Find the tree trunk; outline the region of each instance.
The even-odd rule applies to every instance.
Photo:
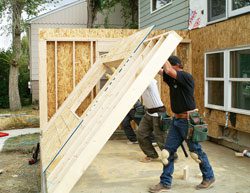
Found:
[[[12,10],[12,35],[13,41],[12,45],[13,55],[13,62],[12,60],[10,64],[9,85],[9,99],[10,109],[13,110],[17,110],[21,109],[21,104],[18,86],[19,67],[19,63],[21,56],[21,15],[23,7],[23,3],[17,0],[15,0],[11,2]]]
[[[93,27],[92,12],[92,8],[93,10],[92,5],[92,0],[87,0],[87,14],[88,12],[87,19],[87,28],[92,28]]]
[[[134,28],[137,23],[138,26],[138,1],[130,0],[131,10],[131,18],[133,26]]]
[[[87,19],[87,28],[93,28],[94,21],[96,17],[98,7],[97,9],[96,5],[97,6],[95,2],[95,0],[87,0],[87,14],[88,12]]]
[[[13,110],[17,110],[21,109],[20,97],[19,93],[18,84],[19,68],[12,65],[10,65],[9,80],[9,99],[10,109]]]

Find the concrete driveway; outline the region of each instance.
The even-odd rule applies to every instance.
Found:
[[[162,171],[162,164],[158,161],[147,163],[142,163],[137,160],[144,156],[138,145],[127,145],[126,141],[118,140],[110,140],[99,154],[72,191],[72,193],[144,193],[148,192],[148,187],[157,184],[159,181],[159,177]],[[213,193],[250,193],[250,158],[239,158],[234,156],[234,151],[222,146],[209,142],[204,142],[202,145],[210,160],[214,170],[216,178],[216,182],[214,186],[207,190],[195,190],[195,186],[201,182],[201,174],[197,164],[190,158],[185,158],[180,148],[178,151],[179,159],[175,165],[175,169],[173,183],[171,192],[182,193],[200,192]],[[189,177],[187,180],[183,180],[183,170],[187,165],[189,169]]]

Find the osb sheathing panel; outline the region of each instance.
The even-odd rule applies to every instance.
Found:
[[[47,42],[47,89],[48,107],[48,118],[50,119],[52,115],[56,112],[56,103],[55,86],[55,53],[54,55],[55,47],[55,42]]]
[[[195,90],[195,94],[197,106],[202,114],[205,110],[204,105],[204,53],[221,49],[233,48],[248,45],[250,45],[250,27],[249,23],[250,19],[250,14],[245,14],[247,15],[240,16],[218,23],[210,25],[204,28],[199,29],[190,31],[190,38],[192,41],[192,73],[195,79],[196,86]],[[210,129],[214,130],[213,133],[218,133],[218,126],[220,122],[225,123],[225,112],[212,110],[211,115],[207,117],[209,122],[216,122],[212,128],[210,125]],[[234,127],[238,130],[243,131],[250,133],[250,121],[249,116],[237,114],[236,127]]]
[[[76,42],[75,45],[75,54],[76,60],[75,58],[76,65],[75,63],[76,73],[76,83],[77,85],[90,68],[91,66],[91,43],[89,42]],[[78,116],[81,116],[91,102],[91,93],[82,103],[79,107],[76,112]]]
[[[73,89],[73,46],[72,42],[58,42],[58,49],[57,47],[58,53],[58,64],[57,68],[58,74],[57,73],[58,79],[58,107],[62,106],[61,105]]]
[[[125,29],[41,29],[39,34],[39,38],[42,39],[47,40],[45,39],[62,38],[101,38],[119,38],[126,37],[134,33],[139,30]]]

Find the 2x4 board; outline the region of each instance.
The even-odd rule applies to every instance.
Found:
[[[64,102],[43,130],[41,142],[42,147],[42,161],[45,184],[42,191],[52,193],[70,192],[76,183],[83,174],[104,145],[133,105],[150,83],[165,62],[175,49],[182,39],[178,34],[173,31],[168,32],[156,38],[152,38],[147,41],[146,38],[152,29],[152,27],[140,31],[116,43],[109,53],[98,59]],[[106,71],[113,66],[117,67],[114,73],[89,106],[80,117],[75,113],[78,107],[91,91]],[[41,59],[47,58],[41,54]],[[41,43],[41,46],[46,47],[46,45]]]

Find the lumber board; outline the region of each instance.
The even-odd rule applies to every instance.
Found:
[[[89,108],[83,119],[85,120],[81,127],[83,128],[88,126],[89,125],[93,125],[88,127],[90,127],[90,128],[94,126],[94,124],[96,128],[96,120],[90,118],[94,116],[101,118],[104,111],[109,105],[111,101],[110,100],[105,94],[107,92],[111,93],[115,96],[122,93],[121,90],[126,91],[128,83],[131,83],[131,79],[133,81],[131,74],[136,69],[132,68],[127,72],[124,75],[125,70],[124,68],[123,71],[120,70],[125,66],[121,65],[120,69],[117,69],[115,75],[114,73],[110,80],[105,86],[97,96],[90,107]],[[95,130],[86,129],[79,133],[72,140],[73,143],[69,144],[70,149],[66,150],[64,150],[68,152],[68,156],[65,156],[64,159],[53,172],[50,177],[51,177],[51,181],[56,182],[56,178],[53,178],[56,176],[65,171],[67,171],[66,162],[68,163],[68,166],[70,166],[71,153],[79,149],[79,147],[87,142],[88,142],[87,136],[92,135]],[[142,59],[146,57],[149,58],[153,55],[152,54],[148,54],[154,43],[152,42],[153,43],[149,43],[145,49],[143,49],[142,54],[138,57],[137,61],[135,61],[137,69],[140,69],[143,64]],[[117,78],[114,84],[110,84],[112,81],[113,77],[115,77],[119,74],[120,78],[120,79]],[[130,79],[130,82],[128,78],[126,79],[126,85],[125,83],[120,81],[121,77],[126,78],[127,75]],[[112,88],[107,89],[105,88],[111,87],[108,85],[112,85]],[[115,100],[119,100],[118,96]],[[152,53],[156,50],[151,50]],[[54,177],[53,176],[53,174],[57,174]],[[123,74],[120,73],[119,72],[123,72]],[[117,84],[115,88],[115,83]],[[116,88],[116,91],[113,90]],[[133,62],[132,60],[129,62]],[[129,66],[128,64],[127,67]],[[123,88],[121,89],[118,88]]]
[[[131,50],[134,50],[134,48],[139,46],[140,44],[138,46],[138,41],[142,40],[144,41],[147,36],[148,36],[152,29],[152,26],[151,28],[147,28],[136,33],[130,36],[128,37],[130,38],[124,38],[121,40],[115,43],[113,47],[111,48],[109,53],[108,54],[104,56],[102,60],[104,64],[115,63],[113,62],[118,61],[127,58],[131,55]],[[102,59],[102,56],[101,57]]]
[[[89,122],[83,131],[85,131],[91,128],[92,131],[86,136],[80,147],[78,147],[76,151],[71,152],[67,150],[67,155],[71,155],[71,162],[68,163],[65,155],[56,167],[63,169],[62,176],[55,181],[51,181],[48,176],[49,187],[48,188],[49,192],[69,192],[87,168],[91,162],[106,142],[131,107],[141,95],[146,88],[176,47],[181,40],[181,38],[174,32],[170,32],[166,38],[156,51],[150,58],[144,57],[143,66],[140,68],[134,65],[126,70],[132,76],[123,76],[118,74],[117,78],[110,86],[103,95],[104,95],[108,98],[102,104],[100,110],[96,112],[95,118],[98,118]],[[60,165],[65,158],[68,169],[65,169]],[[50,174],[51,177],[56,169]],[[137,64],[135,61],[131,64]],[[138,70],[134,70],[132,67],[136,68]],[[57,176],[56,172],[53,176]],[[127,74],[124,70],[124,75]]]
[[[68,131],[67,135],[63,135],[65,136],[59,140],[60,139],[57,139],[55,132],[56,132],[55,127],[52,126],[57,122],[57,117],[58,117],[65,111],[70,107],[70,109],[79,96],[81,96],[83,100],[85,99],[98,81],[103,75],[106,71],[104,66],[99,62],[97,62],[90,70],[88,74],[81,79],[81,84],[78,84],[75,88],[75,94],[70,94],[69,96],[58,110],[53,116],[50,120],[46,126],[44,126],[42,135],[41,140],[43,145],[41,150],[42,154],[42,155],[46,155],[46,160],[43,156],[42,159],[42,163],[44,168],[45,167],[49,164],[49,162],[56,154],[56,153],[60,148],[61,144],[58,146],[53,147],[53,143],[57,144],[58,142],[59,141],[64,142],[67,138],[71,131]],[[47,146],[51,147],[52,148],[47,148]],[[71,130],[73,129],[72,127]]]
[[[40,127],[43,128],[47,122],[48,121],[47,106],[47,74],[46,70],[47,70],[46,56],[47,48],[46,41],[40,41],[39,44],[39,79],[40,79],[39,83],[39,87],[40,91],[39,94],[39,98],[44,100],[39,100],[39,104],[40,108],[42,106],[44,107],[44,111],[40,111],[39,113],[40,119]]]
[[[95,64],[91,68],[76,87],[74,90],[68,97],[62,105],[51,119],[46,127],[43,132],[43,136],[40,140],[48,140],[52,132],[50,130],[50,125],[52,125],[58,120],[54,117],[56,117],[63,113],[66,109],[67,108],[71,109],[71,111],[75,112],[80,105],[93,89],[94,87],[106,71],[106,66],[102,65],[103,61],[99,60],[97,60]],[[124,57],[124,55],[133,53],[134,51],[146,36],[152,29],[152,27],[151,27],[144,30],[143,30],[139,33],[142,37],[135,40],[133,39],[129,40],[132,42],[135,42],[132,47],[129,43],[127,46],[124,46],[124,51],[120,53],[119,57]],[[68,136],[70,136],[71,132],[68,132],[68,135],[64,135],[64,137],[59,140],[54,138],[51,139],[55,141],[56,144],[59,141],[64,142],[66,141]],[[43,168],[46,168],[49,163],[47,158],[46,160],[42,160],[43,164]],[[72,50],[73,48],[72,44],[66,44],[64,47],[68,50]],[[51,152],[46,152],[51,159],[55,156],[54,151],[52,155]],[[109,56],[105,56],[105,60],[106,61],[112,60],[112,58],[110,59],[106,59]],[[74,80],[70,80],[69,85]],[[70,54],[71,61],[72,59],[72,54]],[[111,55],[112,51],[110,51]],[[117,49],[113,50],[116,51]],[[67,52],[71,53],[70,51]],[[59,148],[56,149],[59,150]],[[67,91],[66,94],[68,93]],[[54,135],[57,136],[59,135]],[[47,143],[42,143],[45,144]]]

